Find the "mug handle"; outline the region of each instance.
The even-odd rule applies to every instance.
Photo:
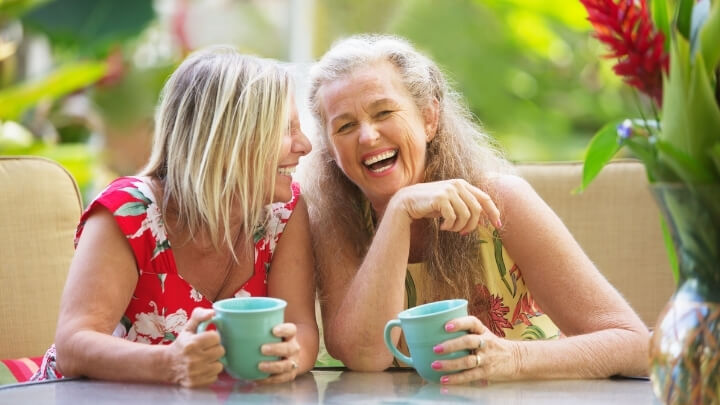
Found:
[[[221,320],[218,317],[214,316],[214,317],[208,320],[202,321],[198,326],[195,334],[199,334],[205,332],[207,328],[210,324],[215,324],[217,327],[217,323]],[[223,365],[226,369],[227,368],[227,364],[226,355],[223,355],[219,360]],[[218,332],[219,334],[219,329]]]
[[[409,365],[414,367],[413,364],[412,358],[405,355],[398,350],[392,343],[391,332],[394,327],[401,327],[401,322],[397,319],[393,319],[388,322],[385,326],[384,333],[384,340],[386,345],[392,354],[398,359]]]

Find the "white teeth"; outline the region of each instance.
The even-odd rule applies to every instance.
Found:
[[[386,159],[393,157],[397,154],[397,150],[390,150],[377,155],[376,155],[362,162],[368,166],[380,161]]]
[[[291,176],[293,175],[297,166],[292,166],[288,167],[282,167],[278,168],[278,173],[282,175]]]
[[[391,162],[390,164],[377,168],[369,168],[369,170],[375,173],[379,173],[384,171],[393,165],[392,164]]]

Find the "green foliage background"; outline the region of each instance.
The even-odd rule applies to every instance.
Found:
[[[312,57],[319,58],[336,39],[356,33],[371,32],[391,33],[405,37],[439,63],[488,132],[497,138],[511,160],[581,160],[590,137],[607,122],[637,115],[636,100],[610,69],[610,62],[602,58],[603,48],[591,35],[585,12],[578,0],[314,0]],[[4,142],[0,125],[0,153],[43,154],[71,167],[88,199],[107,179],[97,180],[91,188],[95,170],[108,156],[86,144],[92,130],[62,115],[63,97],[79,91],[86,93],[100,117],[106,137],[132,133],[138,127],[151,125],[154,108],[161,86],[183,54],[146,67],[133,62],[136,50],[161,26],[151,0],[0,0],[0,31],[8,21],[20,20],[27,34],[48,38],[56,67],[44,78],[23,78],[23,69],[10,59],[0,61],[0,121],[12,120],[27,126],[36,138],[25,147]],[[234,36],[232,44],[245,52],[281,59],[288,59],[290,30],[287,23],[278,25],[262,7],[262,2],[235,4],[241,36]],[[46,116],[59,134],[59,139],[49,142],[37,132],[37,112],[52,106]],[[99,77],[111,72],[110,58],[120,53],[126,71],[116,80],[93,86]],[[136,164],[129,155],[126,164],[114,162],[109,169],[117,174],[132,174]],[[204,0],[188,0],[187,4],[204,7]]]
[[[598,56],[604,51],[595,39],[591,38],[585,12],[578,0],[370,0],[359,3],[351,0],[318,0],[315,36],[316,57],[321,56],[335,38],[363,32],[383,32],[405,36],[440,64],[465,97],[472,111],[491,134],[497,137],[512,160],[557,160],[580,159],[591,135],[606,122],[636,111],[635,101],[610,69],[609,62]]]

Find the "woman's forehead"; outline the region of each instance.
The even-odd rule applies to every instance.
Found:
[[[393,65],[388,62],[381,62],[360,67],[336,79],[324,83],[318,90],[318,95],[324,110],[332,109],[338,102],[347,101],[365,101],[372,102],[380,98],[393,98],[410,97],[403,84],[399,74]]]

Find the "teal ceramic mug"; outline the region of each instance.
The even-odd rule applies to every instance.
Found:
[[[212,319],[201,322],[196,333],[203,333],[209,324],[214,324],[221,337],[221,342],[226,352],[221,360],[227,372],[234,378],[246,380],[254,380],[266,378],[269,374],[259,371],[258,362],[279,360],[277,357],[266,356],[261,354],[260,348],[263,344],[282,341],[272,334],[272,328],[284,322],[284,310],[287,304],[283,299],[264,297],[241,297],[221,300],[214,303],[213,307],[215,314]]]
[[[447,322],[453,319],[467,316],[467,300],[461,299],[454,299],[450,300],[437,301],[408,309],[399,313],[398,318],[390,321],[386,324],[384,332],[384,339],[387,346],[393,355],[403,362],[413,367],[421,377],[432,382],[439,382],[441,377],[453,372],[439,372],[431,368],[431,363],[436,360],[456,359],[470,354],[468,350],[464,350],[448,353],[437,354],[433,350],[434,346],[444,341],[464,335],[466,331],[447,333],[444,328]],[[401,327],[410,352],[410,357],[403,354],[392,344],[391,332],[394,327]]]

